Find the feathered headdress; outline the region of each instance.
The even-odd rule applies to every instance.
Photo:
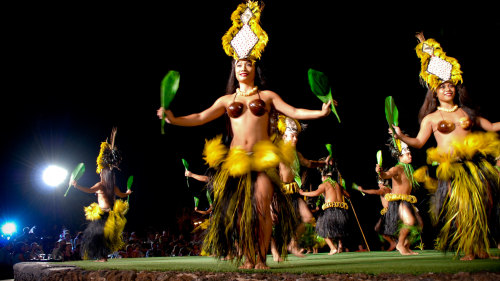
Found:
[[[433,39],[425,39],[423,33],[418,33],[416,36],[420,42],[416,48],[416,52],[421,61],[421,65],[420,80],[430,89],[435,91],[440,84],[448,81],[456,85],[463,82],[459,63],[455,58],[447,56],[445,52],[442,49],[439,43]]]
[[[268,34],[259,26],[261,12],[261,8],[257,2],[258,1],[249,1],[245,4],[240,4],[235,11],[231,14],[232,25],[223,37],[222,42],[223,48],[227,55],[232,57],[236,60],[241,59],[247,59],[254,61],[260,58],[265,47],[268,41]]]
[[[115,140],[117,129],[113,127],[111,135],[111,144],[106,141],[101,143],[100,148],[100,152],[96,161],[97,165],[96,173],[100,174],[101,170],[105,168],[111,169],[115,168],[119,169],[119,165],[122,159],[121,155],[116,146],[115,145]]]
[[[282,135],[284,135],[286,131],[290,131],[298,134],[299,133],[304,129],[305,129],[305,125],[302,124],[295,119],[281,114],[279,114],[278,119],[278,125],[277,125],[279,133]]]

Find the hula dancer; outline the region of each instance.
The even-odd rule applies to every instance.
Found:
[[[283,183],[283,191],[290,196],[296,213],[300,215],[301,223],[296,227],[295,236],[292,240],[289,246],[289,251],[296,256],[301,257],[305,257],[298,248],[298,241],[304,233],[306,229],[306,224],[310,224],[313,220],[313,216],[306,203],[299,194],[299,190],[301,186],[300,169],[301,166],[312,168],[324,167],[329,162],[329,156],[326,160],[318,161],[306,159],[300,152],[296,151],[296,146],[299,134],[302,130],[304,126],[295,119],[279,114],[277,128],[282,140],[294,150],[294,159],[289,163],[280,162],[279,167],[279,171],[280,177]],[[282,260],[276,249],[273,241],[271,241],[271,248],[274,261],[280,261]],[[273,200],[273,210],[279,209],[280,202]],[[276,220],[275,224],[280,222]]]
[[[125,244],[122,240],[122,233],[126,223],[125,215],[128,210],[128,202],[120,200],[115,200],[115,195],[123,198],[131,194],[131,189],[123,194],[115,184],[115,171],[118,167],[121,161],[121,157],[119,152],[114,144],[114,140],[116,135],[116,128],[114,128],[111,137],[111,145],[107,141],[101,143],[101,147],[99,155],[97,159],[97,168],[96,172],[100,175],[100,182],[89,188],[83,187],[79,185],[74,180],[70,183],[76,188],[87,193],[95,193],[97,197],[97,203],[93,203],[89,206],[84,208],[86,219],[90,221],[83,234],[82,249],[82,254],[85,259],[96,259],[97,262],[106,262],[108,255],[122,248]]]
[[[281,182],[276,168],[285,159],[283,145],[275,145],[269,139],[269,115],[272,108],[296,119],[315,119],[327,116],[330,112],[330,102],[323,104],[321,111],[294,108],[286,103],[274,92],[266,89],[257,60],[269,40],[259,24],[261,9],[257,2],[250,1],[244,4],[240,4],[231,17],[233,25],[223,38],[223,47],[227,54],[233,58],[231,74],[228,83],[226,95],[218,98],[212,106],[202,112],[176,118],[170,110],[161,107],[157,113],[161,120],[165,113],[165,121],[171,124],[182,126],[195,126],[202,125],[226,114],[229,116],[232,140],[229,149],[224,145],[220,136],[207,142],[204,151],[204,158],[210,167],[218,170],[213,178],[214,192],[214,203],[210,225],[203,245],[204,249],[218,257],[234,256],[239,264],[245,256],[245,261],[241,268],[246,269],[268,269],[266,258],[272,233],[271,200],[276,193],[283,205],[277,218],[280,222],[274,230],[276,242],[283,256],[287,255],[287,244],[291,239],[297,219],[290,202],[281,190]]]
[[[439,43],[432,39],[425,39],[422,33],[416,35],[420,42],[416,48],[417,55],[421,60],[421,69],[420,76],[428,90],[419,114],[420,130],[415,138],[403,134],[398,126],[394,126],[395,136],[414,148],[421,148],[433,134],[438,146],[427,151],[427,162],[438,164],[436,174],[438,181],[426,180],[426,187],[434,193],[431,214],[435,223],[443,224],[436,243],[436,248],[444,251],[455,250],[457,256],[463,252],[462,260],[471,260],[477,258],[488,258],[490,244],[488,234],[493,231],[497,242],[500,237],[498,230],[500,222],[498,209],[500,202],[499,174],[494,167],[494,159],[500,155],[500,140],[495,132],[471,132],[474,126],[485,131],[500,131],[500,122],[492,123],[479,115],[470,103],[470,98],[462,82],[462,72],[456,59],[446,56]],[[423,170],[419,175],[426,175]]]
[[[386,215],[389,206],[389,202],[385,199],[385,195],[391,192],[391,188],[385,184],[383,180],[380,180],[378,185],[379,189],[363,189],[362,186],[358,186],[359,190],[367,194],[379,195],[381,203],[383,207],[380,211],[381,216],[375,226],[375,231],[385,239],[390,245],[387,251],[393,251],[396,247],[396,243],[394,239],[394,233],[385,233]]]
[[[392,192],[384,195],[385,200],[389,202],[387,211],[385,215],[385,224],[384,233],[391,235],[398,236],[398,242],[395,248],[403,255],[414,255],[419,254],[410,250],[410,236],[416,235],[415,231],[420,231],[421,227],[421,220],[416,209],[413,205],[417,200],[415,196],[411,195],[412,187],[417,184],[413,177],[413,169],[411,165],[412,157],[408,146],[403,142],[399,140],[394,141],[390,139],[391,155],[399,161],[397,165],[384,172],[380,165],[376,164],[376,171],[380,176],[381,179],[392,179]]]
[[[325,202],[322,206],[323,212],[320,213],[316,224],[316,231],[319,236],[323,237],[330,249],[329,256],[343,251],[342,240],[347,234],[348,212],[347,214],[348,206],[343,196],[350,197],[346,190],[341,187],[338,183],[331,178],[333,174],[332,166],[328,165],[321,170],[321,176],[323,183],[319,185],[317,190],[309,192],[299,190],[300,195],[314,197],[323,194],[325,198]],[[338,240],[338,248],[335,247],[333,240]]]

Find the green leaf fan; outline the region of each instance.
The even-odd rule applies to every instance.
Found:
[[[351,189],[354,189],[360,192],[361,192],[361,193],[364,197],[366,194],[360,190],[358,185],[357,184],[353,182],[351,187],[353,188]]]
[[[127,190],[130,190],[133,182],[134,177],[133,176],[132,174],[131,177],[130,175],[127,181]],[[129,196],[127,196],[127,203],[129,203]]]
[[[333,112],[337,118],[339,123],[341,122],[333,102],[332,93],[327,76],[323,73],[319,71],[312,69],[308,69],[308,78],[310,87],[312,92],[324,103],[331,101],[331,108]]]
[[[395,133],[394,129],[393,129],[392,125],[397,126],[399,126],[398,117],[399,117],[399,113],[392,96],[388,96],[385,100],[385,111],[386,119],[391,129]]]
[[[179,72],[172,70],[166,74],[161,83],[161,105],[164,109],[168,109],[177,92],[179,86],[180,76]],[[165,115],[164,113],[161,122],[161,133],[164,135]]]
[[[69,191],[71,186],[71,183],[74,179],[75,181],[79,180],[84,173],[85,171],[85,167],[84,163],[79,163],[75,168],[72,173],[70,179],[68,188],[64,195],[64,197],[66,197]]]
[[[331,157],[333,156],[332,145],[328,143],[329,144],[325,144],[325,146],[328,152],[329,152],[329,156]]]
[[[395,147],[399,147],[394,136],[396,134],[394,129],[393,126],[399,126],[399,120],[398,122],[399,114],[399,113],[392,96],[388,96],[385,100],[385,111],[386,119],[389,125],[389,126],[393,133],[392,139]]]
[[[382,166],[383,159],[382,156],[382,151],[380,150],[378,150],[376,154],[377,163],[381,168]]]
[[[183,166],[184,166],[186,171],[189,169],[189,165],[187,161],[183,158],[180,160],[182,160]],[[189,177],[186,177],[186,181],[188,189],[190,187],[189,184]]]

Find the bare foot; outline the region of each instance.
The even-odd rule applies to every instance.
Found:
[[[499,259],[499,257],[498,256],[494,256],[487,254],[489,253],[483,252],[481,252],[477,254],[476,257],[480,259]]]
[[[253,269],[255,267],[254,264],[250,263],[251,262],[246,261],[244,264],[239,267],[239,269]]]
[[[388,251],[392,251],[396,248],[396,244],[393,240],[392,244],[391,242],[390,245],[388,249],[386,250]]]
[[[401,246],[397,245],[396,248],[400,253],[402,255],[412,255],[412,253],[407,249],[403,246]]]
[[[467,255],[463,256],[465,257],[460,258],[461,261],[470,261],[475,259],[475,256],[473,254],[469,254]]]
[[[301,252],[301,251],[294,247],[295,248],[291,248],[290,251],[292,254],[298,257],[301,257],[302,258],[306,256],[302,253]]]
[[[267,269],[270,269],[265,263],[259,262],[255,265],[255,269],[263,270]]]
[[[283,259],[278,255],[273,254],[273,260],[276,262],[283,262]]]
[[[338,252],[337,249],[333,249],[335,250],[331,250],[328,255],[333,255],[337,253]]]

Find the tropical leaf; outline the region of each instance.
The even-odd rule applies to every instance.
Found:
[[[392,96],[388,96],[385,100],[385,111],[386,119],[391,129],[394,130],[391,125],[399,126],[399,122],[398,120],[399,116],[399,112],[395,104],[394,100]]]
[[[383,160],[382,155],[382,151],[380,150],[378,150],[376,154],[377,164],[380,166],[382,166],[382,162]]]
[[[363,196],[365,196],[365,193],[359,190],[359,186],[355,183],[353,181],[352,185],[352,189],[354,189],[362,193]]]
[[[189,165],[187,161],[183,158],[181,160],[183,164],[183,165],[187,171],[189,169]]]
[[[325,145],[327,150],[328,151],[330,156],[332,156],[333,155],[332,146],[331,144],[327,144]]]
[[[194,203],[195,207],[198,207],[199,202],[199,198],[198,197],[194,197]]]
[[[134,178],[132,174],[131,177],[130,175],[127,181],[127,190],[130,190],[133,182],[133,178]],[[127,198],[127,203],[129,203],[130,195],[128,195]]]
[[[331,101],[331,107],[332,111],[337,117],[339,123],[340,123],[340,119],[336,110],[335,106],[333,102],[332,94],[331,90],[327,76],[323,73],[319,71],[312,69],[308,69],[308,79],[311,90],[323,103],[328,103],[326,102]]]
[[[177,92],[179,85],[180,79],[180,75],[178,71],[170,70],[163,79],[161,83],[161,105],[164,109],[168,109]],[[164,126],[165,122],[164,117],[165,119],[164,113],[161,122],[161,133],[164,134]]]
[[[213,202],[210,195],[210,192],[207,188],[206,192],[206,196],[210,206],[211,204],[212,206]]]
[[[132,174],[131,177],[130,175],[127,181],[127,190],[130,190],[133,182],[134,177],[133,176]]]
[[[74,179],[75,181],[79,180],[84,173],[85,171],[85,167],[84,163],[79,163],[72,172],[71,174],[68,188],[64,195],[64,197],[66,197],[69,191],[71,186],[71,183]]]

